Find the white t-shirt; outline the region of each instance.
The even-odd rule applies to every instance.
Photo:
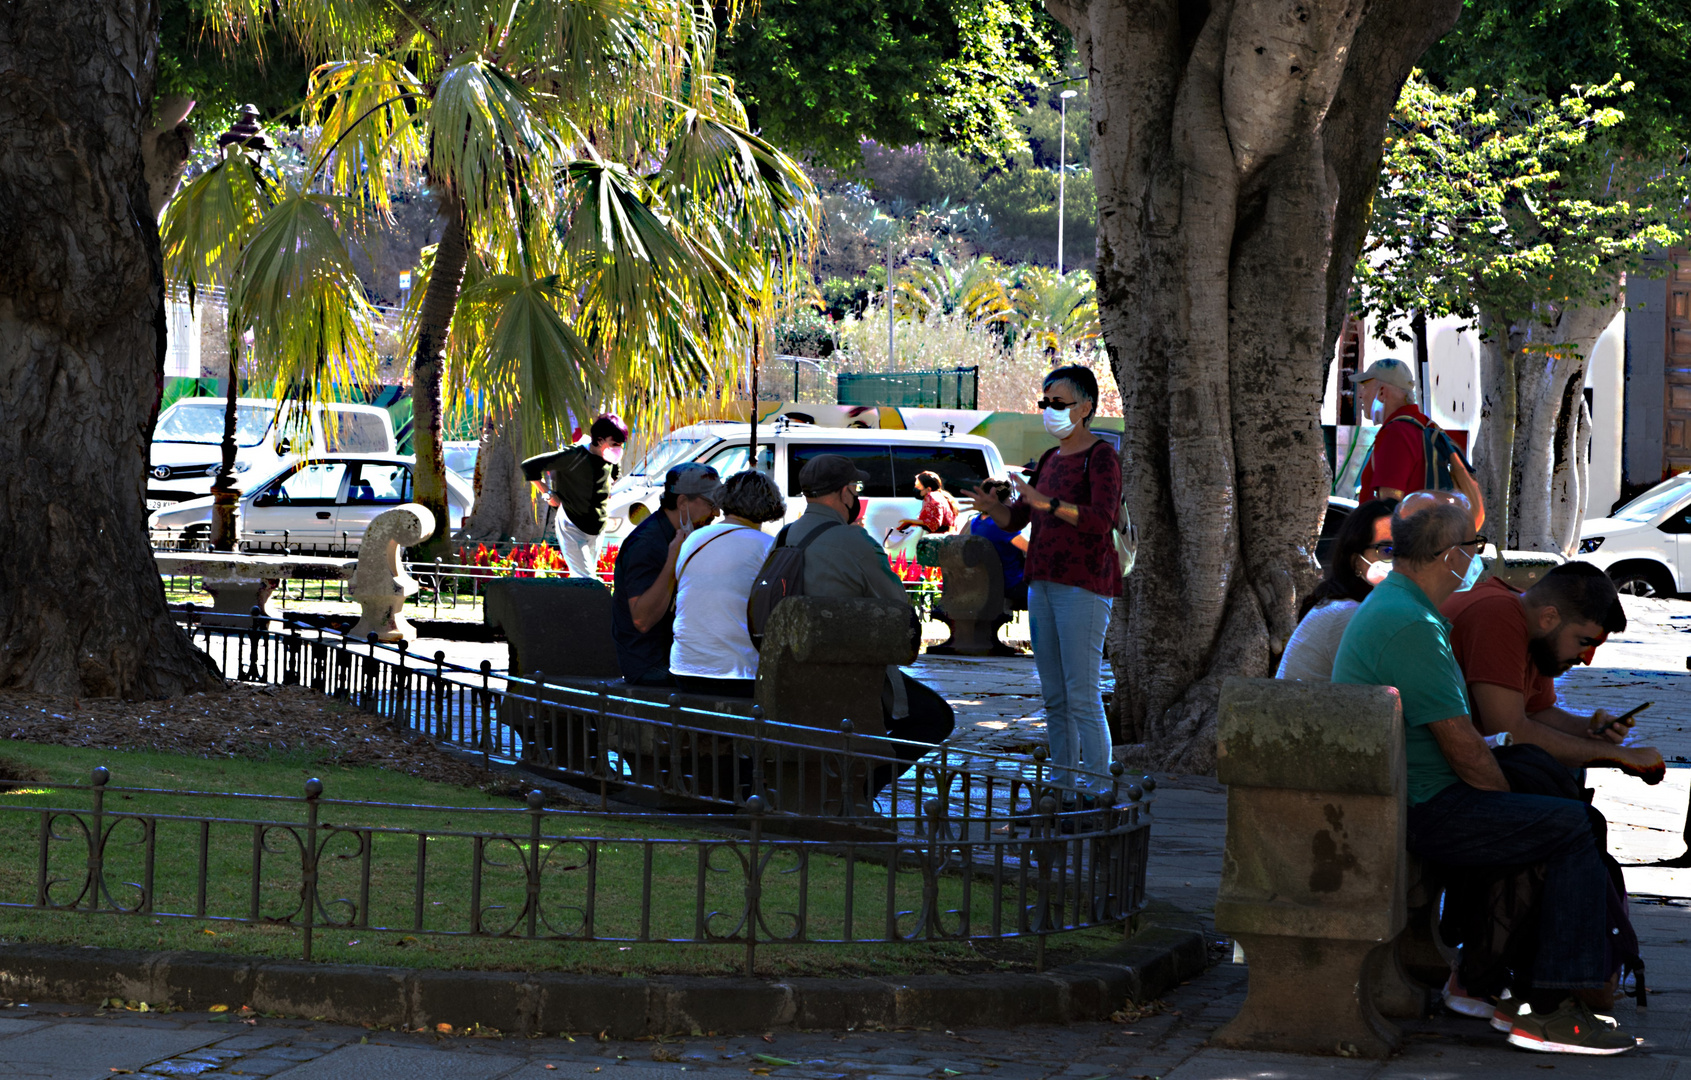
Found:
[[[749,592],[775,539],[761,530],[737,524],[717,523],[691,533],[677,555],[678,581],[670,671],[674,674],[717,679],[754,679],[758,669],[758,653],[751,642],[745,618]]]
[[[1360,605],[1354,600],[1327,600],[1313,608],[1297,626],[1282,656],[1275,678],[1307,681],[1331,681],[1337,651],[1346,628]]]

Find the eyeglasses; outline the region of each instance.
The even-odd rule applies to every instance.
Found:
[[[1073,407],[1074,402],[1066,402],[1056,399],[1042,398],[1037,401],[1037,406],[1040,410],[1051,409],[1061,410]]]
[[[1476,553],[1488,544],[1489,540],[1484,534],[1478,534],[1472,539],[1452,546],[1466,549],[1470,548],[1474,549],[1474,553]]]
[[[1388,541],[1369,545],[1362,549],[1363,553],[1370,552],[1375,552],[1379,556],[1383,558],[1390,558],[1393,553],[1393,544]]]

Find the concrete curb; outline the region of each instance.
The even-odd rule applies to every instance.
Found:
[[[1201,973],[1208,961],[1205,938],[1196,930],[1152,925],[1115,950],[1041,974],[771,980],[719,977],[615,977],[538,973],[425,970],[235,958],[196,952],[147,952],[83,947],[18,944],[0,945],[0,994],[17,999],[93,1004],[111,997],[201,1011],[214,1004],[339,1023],[408,1028],[479,1024],[517,1035],[584,1031],[619,1038],[711,1031],[726,1034],[796,1028],[1009,1026],[1036,1022],[1059,1023],[1103,1020],[1129,1000],[1144,1002]]]

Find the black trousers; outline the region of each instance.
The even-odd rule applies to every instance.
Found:
[[[900,764],[895,768],[890,762],[874,769],[870,793],[872,797],[892,782],[895,776],[903,776],[919,758],[950,736],[955,726],[954,710],[938,692],[901,672],[909,707],[908,716],[896,720],[884,711],[883,718],[889,737],[905,741],[895,752]]]

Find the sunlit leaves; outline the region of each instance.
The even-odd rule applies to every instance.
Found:
[[[337,192],[361,195],[361,200],[385,215],[391,207],[391,184],[399,178],[416,176],[425,150],[417,112],[425,105],[425,87],[403,63],[384,57],[368,56],[321,66],[311,76],[308,96],[321,127],[315,154],[319,170]]]
[[[230,148],[221,160],[183,186],[167,205],[159,228],[167,279],[185,285],[192,303],[201,283],[225,284],[261,217],[278,195],[276,181],[253,154],[238,148]]]

